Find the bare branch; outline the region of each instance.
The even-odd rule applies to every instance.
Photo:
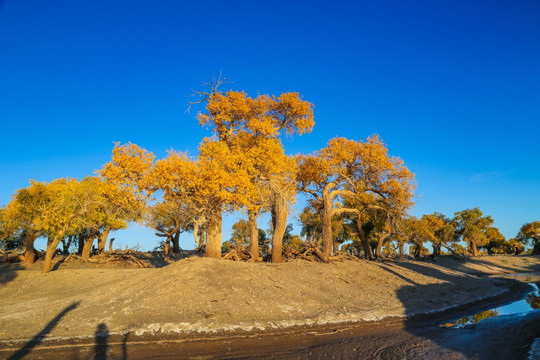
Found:
[[[202,91],[204,90],[198,91],[194,90],[190,97],[195,97],[199,100],[189,101],[188,106],[185,112],[190,113],[193,105],[200,104],[208,101],[211,96],[215,94],[222,94],[223,92],[219,90],[220,85],[225,84],[229,84],[233,82],[229,79],[224,77],[221,70],[218,78],[212,77],[210,81],[202,83],[203,87],[210,87],[210,91]]]

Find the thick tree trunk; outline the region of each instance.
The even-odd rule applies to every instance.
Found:
[[[50,272],[54,253],[62,237],[58,236],[48,243],[46,251],[46,253],[43,270],[41,272],[46,273]]]
[[[374,260],[374,256],[371,247],[369,243],[369,234],[366,233],[362,228],[362,222],[360,217],[357,217],[357,225],[358,233],[361,239],[362,245],[364,252],[365,257],[370,260]]]
[[[167,236],[165,243],[164,252],[164,260],[167,261],[169,257],[170,248],[171,236]]]
[[[83,251],[86,238],[84,237],[83,233],[80,233],[78,236],[78,248],[77,255],[82,256]]]
[[[379,237],[379,239],[375,250],[375,254],[374,254],[376,259],[380,259],[381,255],[382,245],[383,243]]]
[[[95,238],[91,237],[87,239],[86,239],[84,243],[83,249],[81,255],[82,258],[85,259],[89,259],[94,239]]]
[[[111,228],[108,226],[107,225],[101,234],[98,239],[98,254],[102,254],[105,252],[106,242]]]
[[[327,258],[331,256],[333,246],[332,231],[332,204],[328,194],[326,190],[323,193],[323,199],[322,206],[323,204],[322,215],[322,252],[324,257]]]
[[[535,243],[533,248],[532,253],[533,254],[537,255],[540,254],[540,240],[535,240]]]
[[[388,235],[389,234],[382,234],[380,235],[379,236],[378,241],[375,253],[375,257],[378,259],[380,259],[381,255],[382,246],[384,242],[384,241]]]
[[[172,238],[173,250],[172,248],[173,253],[179,253],[180,251],[179,240],[180,232],[182,231],[178,230],[177,230],[173,236]]]
[[[24,241],[25,250],[21,260],[23,263],[27,263],[31,264],[34,263],[35,259],[34,243],[36,239],[34,234],[30,232],[27,232],[24,238],[23,243]]]
[[[205,256],[213,258],[221,258],[221,252],[222,230],[222,216],[221,211],[209,219],[207,220],[206,227],[207,234],[206,245],[206,249]]]
[[[475,257],[479,255],[479,253],[476,243],[477,242],[471,241],[471,246],[472,252]]]
[[[440,256],[441,254],[441,244],[439,243],[434,243],[433,246],[433,255],[436,256]]]
[[[257,212],[250,210],[248,210],[248,222],[250,238],[250,253],[252,261],[258,261],[259,257],[258,229],[257,222]]]
[[[288,208],[286,200],[282,196],[278,196],[274,205],[272,208],[272,216],[274,228],[272,240],[272,262],[276,263],[280,263],[282,260],[282,247],[283,237],[285,233],[287,225],[288,212]]]

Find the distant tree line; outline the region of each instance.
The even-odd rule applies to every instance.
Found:
[[[540,253],[540,222],[525,224],[516,238],[507,241],[493,225],[493,220],[476,208],[457,212],[452,219],[438,213],[415,218],[406,214],[413,204],[414,176],[399,158],[390,156],[385,145],[377,135],[358,141],[337,137],[330,140],[326,147],[312,154],[291,156],[286,154],[280,137],[308,134],[314,126],[313,105],[294,93],[285,93],[280,96],[260,95],[254,98],[237,91],[219,92],[219,82],[211,84],[211,91],[198,93],[205,110],[197,115],[198,122],[212,133],[203,139],[195,156],[171,150],[166,158],[156,160],[152,153],[134,144],[115,144],[111,159],[97,173],[82,180],[63,178],[48,183],[31,181],[29,187],[16,191],[8,205],[0,209],[0,240],[3,248],[18,247],[24,250],[21,260],[30,264],[35,260],[34,242],[41,237],[48,238],[43,272],[50,271],[53,255],[61,243],[64,254],[74,245],[82,258],[90,257],[93,244],[97,241],[97,253],[104,253],[110,231],[126,228],[129,222],[138,222],[155,229],[158,236],[163,238],[164,258],[179,250],[180,232],[191,232],[198,248],[208,257],[218,258],[231,246],[246,246],[251,261],[260,261],[266,252],[273,262],[281,262],[284,247],[308,245],[316,249],[322,261],[328,261],[341,251],[369,259],[404,253],[405,244],[409,244],[415,258],[428,253],[423,244],[431,243],[434,256],[443,252],[479,254],[482,248],[491,253],[521,253],[528,242],[536,253]],[[299,193],[308,194],[310,202],[300,215],[301,236],[293,235],[288,225],[289,211]],[[232,239],[222,244],[222,215],[241,210],[247,217],[234,225]],[[260,229],[257,221],[263,212],[271,215],[271,230],[268,234]],[[468,244],[466,251],[460,243]]]

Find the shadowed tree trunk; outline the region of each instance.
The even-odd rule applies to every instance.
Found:
[[[25,250],[23,255],[20,260],[24,263],[28,263],[30,264],[34,263],[35,259],[35,254],[34,245],[36,238],[36,234],[32,231],[28,231],[25,235],[23,242],[25,247]]]
[[[220,211],[206,221],[206,231],[207,235],[206,242],[206,248],[205,257],[217,258],[221,258],[222,222],[222,215]]]
[[[172,238],[173,249],[173,253],[178,253],[180,252],[179,239],[179,238],[181,231],[182,230],[178,229]]]
[[[433,243],[433,255],[436,256],[440,256],[441,254],[441,243],[437,242]]]
[[[404,255],[404,247],[405,243],[403,241],[399,241],[398,243],[398,247],[399,255]]]
[[[85,242],[85,237],[81,231],[78,236],[78,248],[77,255],[82,256],[84,246]]]
[[[170,245],[172,237],[173,236],[167,236],[165,241],[164,254],[164,260],[167,261],[169,257],[170,249]]]
[[[157,236],[166,238],[165,242],[164,251],[164,260],[168,260],[169,256],[171,252],[171,242],[178,241],[178,237],[180,232],[180,224],[179,224],[175,222],[175,226],[172,228],[168,227],[159,227],[159,225],[156,229],[161,233],[156,233]]]
[[[105,251],[106,242],[110,231],[111,230],[110,226],[106,226],[102,233],[100,235],[98,239],[98,254],[103,254]]]
[[[339,246],[340,244],[336,241],[334,241],[333,244],[333,255],[337,255],[339,251]]]
[[[272,208],[272,220],[274,228],[272,239],[272,262],[277,263],[282,262],[282,247],[283,237],[285,233],[287,225],[288,212],[288,208],[286,200],[279,194]]]
[[[369,243],[369,233],[365,232],[362,227],[362,221],[359,215],[357,218],[357,224],[358,232],[360,236],[362,242],[362,246],[364,251],[364,255],[365,255],[367,259],[372,260],[374,259],[374,256],[371,247]]]
[[[254,261],[258,261],[259,257],[259,235],[257,223],[257,216],[256,212],[252,210],[248,210],[248,222],[250,238],[250,249],[251,259]]]
[[[70,247],[73,240],[73,236],[71,235],[67,237],[67,239],[65,238],[61,240],[63,247],[63,251],[61,252],[65,255],[68,255],[69,253],[69,247]]]
[[[421,257],[422,244],[417,244],[416,242],[414,252],[414,258],[418,258],[417,259]]]

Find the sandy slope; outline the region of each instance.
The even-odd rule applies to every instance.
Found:
[[[0,341],[29,339],[45,329],[49,338],[66,337],[93,337],[99,325],[104,323],[110,334],[128,332],[136,334],[167,332],[201,332],[240,329],[266,329],[293,325],[380,319],[393,316],[409,316],[425,312],[433,312],[504,293],[508,286],[502,279],[480,277],[478,275],[540,270],[540,257],[498,256],[459,261],[451,258],[440,258],[436,262],[426,261],[385,262],[349,261],[328,264],[300,261],[278,264],[244,263],[195,257],[190,257],[160,268],[141,269],[117,268],[71,268],[62,266],[49,274],[41,274],[37,267],[0,269]]]

